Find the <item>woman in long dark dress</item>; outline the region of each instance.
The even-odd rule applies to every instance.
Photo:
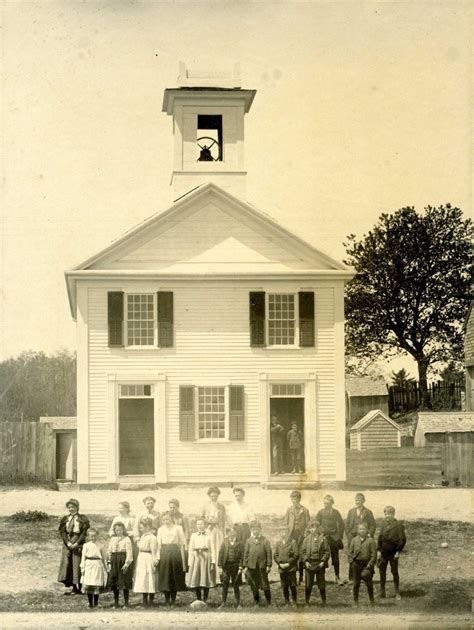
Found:
[[[63,583],[67,587],[72,586],[72,591],[65,594],[81,594],[81,572],[80,568],[82,549],[90,525],[87,517],[79,513],[79,502],[75,499],[71,498],[66,504],[69,514],[62,517],[58,529],[63,542],[62,552],[58,576],[58,581]]]

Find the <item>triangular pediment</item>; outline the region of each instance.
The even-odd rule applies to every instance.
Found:
[[[298,270],[342,270],[346,267],[303,241],[248,204],[240,201],[214,184],[206,184],[179,200],[168,210],[150,219],[130,232],[97,255],[75,268],[85,270],[151,270],[181,273],[199,273],[254,272],[294,272]]]

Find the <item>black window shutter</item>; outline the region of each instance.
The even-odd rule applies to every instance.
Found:
[[[108,292],[108,345],[111,347],[123,347],[124,343],[123,337],[124,301],[124,293],[120,291]]]
[[[265,346],[265,292],[250,292],[249,297],[250,332],[250,343],[252,347],[261,347]]]
[[[158,306],[157,310],[158,324],[158,346],[163,348],[168,347],[173,347],[173,292],[159,291],[157,294],[157,302]]]
[[[180,421],[179,425],[180,441],[192,441],[196,439],[195,431],[194,386],[180,386],[179,391],[179,407]]]
[[[313,347],[315,344],[315,326],[314,303],[314,292],[299,292],[299,325],[300,347]]]
[[[232,440],[245,440],[245,425],[244,402],[244,386],[238,385],[231,385],[229,393],[229,438]]]

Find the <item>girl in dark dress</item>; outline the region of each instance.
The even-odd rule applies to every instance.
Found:
[[[132,545],[129,536],[127,536],[124,523],[116,521],[113,527],[114,534],[111,538],[108,551],[109,573],[109,586],[114,594],[114,608],[119,608],[119,592],[123,589],[124,604],[124,608],[127,608],[129,603],[129,592],[132,588],[133,566],[133,554]]]
[[[66,504],[69,513],[60,519],[59,531],[63,544],[60,565],[58,575],[58,581],[63,583],[67,587],[73,587],[71,592],[64,593],[68,595],[81,593],[81,573],[80,566],[81,562],[82,548],[87,536],[87,532],[90,526],[89,521],[86,516],[79,514],[79,502],[75,499],[71,498]]]
[[[184,533],[182,527],[173,523],[170,513],[166,511],[162,516],[163,525],[158,530],[157,538],[158,542],[158,590],[164,593],[166,602],[166,608],[174,604],[177,592],[187,590],[185,583],[185,557],[184,552],[186,543]]]

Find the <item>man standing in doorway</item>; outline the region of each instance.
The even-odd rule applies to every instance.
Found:
[[[271,415],[271,425],[270,429],[271,435],[272,470],[272,474],[280,474],[284,472],[283,465],[283,453],[285,429],[278,421],[278,417],[275,415]]]

